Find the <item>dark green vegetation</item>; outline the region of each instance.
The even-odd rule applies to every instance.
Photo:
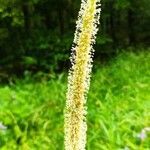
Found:
[[[144,127],[150,127],[150,79],[149,81],[150,73],[150,54],[144,51],[137,53],[122,53],[105,65],[97,65],[91,81],[91,86],[88,98],[88,137],[87,150],[125,150],[129,147],[129,150],[149,150],[150,146],[150,135],[147,131],[147,138],[142,140],[138,137]],[[59,150],[63,149],[63,111],[65,103],[66,83],[66,74],[62,74],[57,77],[51,77],[51,80],[47,81],[44,77],[38,82],[27,76],[25,79],[20,80],[16,80],[16,83],[12,83],[0,87],[0,121],[8,128],[5,130],[0,132],[0,149],[3,150],[46,150]]]
[[[28,70],[34,73],[40,70],[46,72],[57,71],[61,71],[68,66],[68,58],[70,54],[70,49],[72,44],[75,27],[75,20],[76,22],[81,0],[76,0],[0,0],[0,78],[7,79],[13,74],[17,74],[16,75],[21,77],[25,70]],[[116,49],[125,48],[129,46],[148,46],[150,35],[149,25],[150,23],[150,3],[146,0],[102,0],[102,7],[100,31],[97,37],[96,54],[97,58],[103,54],[103,56],[110,55],[116,52]]]

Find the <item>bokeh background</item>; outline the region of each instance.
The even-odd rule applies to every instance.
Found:
[[[63,150],[63,112],[65,104],[65,96],[67,84],[67,73],[70,66],[69,57],[75,30],[76,22],[81,1],[77,0],[18,0],[0,0],[0,149],[5,150]],[[95,51],[93,73],[91,83],[91,88],[89,92],[87,106],[88,104],[88,117],[87,150],[150,150],[150,144],[149,128],[150,124],[150,87],[150,44],[150,2],[146,0],[101,0],[102,7],[99,29],[96,44],[94,47]]]
[[[36,73],[34,72],[42,71],[46,72],[53,71],[61,71],[68,66],[68,58],[70,54],[70,49],[72,44],[75,28],[75,24],[80,6],[80,1],[78,0],[74,1],[70,0],[29,0],[25,1],[19,0],[0,0],[0,67],[0,71],[4,73],[9,72],[10,77],[13,73],[21,77],[26,70]],[[150,5],[147,0],[139,0],[141,1],[133,0],[102,0],[101,26],[99,26],[100,30],[97,37],[97,43],[95,47],[96,51],[95,57],[100,61],[99,57],[102,57],[104,59],[109,56],[111,57],[121,49],[125,49],[129,47],[136,47],[135,52],[139,50],[137,47],[145,47],[149,46],[150,32],[149,28],[150,22]]]

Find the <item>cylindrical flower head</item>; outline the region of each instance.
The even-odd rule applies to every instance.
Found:
[[[82,0],[79,14],[77,24],[72,52],[71,59],[72,67],[69,72],[68,81],[68,86],[67,97],[65,113],[65,150],[85,150],[86,140],[86,133],[87,129],[86,120],[86,97],[89,87],[90,80],[90,76],[92,65],[92,60],[93,50],[92,46],[95,42],[96,34],[98,30],[97,24],[98,25],[99,24],[100,10],[100,0]]]

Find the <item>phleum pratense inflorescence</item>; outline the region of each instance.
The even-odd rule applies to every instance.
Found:
[[[82,0],[77,23],[75,35],[72,50],[71,59],[72,67],[69,72],[68,81],[68,85],[67,98],[65,112],[65,126],[64,124],[65,132],[65,150],[85,150],[86,142],[86,133],[87,129],[86,120],[86,115],[87,111],[86,104],[86,96],[89,88],[90,80],[90,76],[92,65],[92,58],[94,50],[93,50],[92,46],[95,42],[96,34],[98,30],[98,28],[100,13],[101,8],[100,7],[100,0]]]

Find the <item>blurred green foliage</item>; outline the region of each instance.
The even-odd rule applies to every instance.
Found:
[[[137,53],[127,52],[123,52],[104,65],[96,64],[94,71],[95,72],[92,78],[90,91],[88,97],[88,121],[87,119],[88,127],[88,135],[87,150],[123,150],[127,149],[135,150],[139,149],[144,150],[148,150],[150,147],[150,136],[147,132],[147,137],[143,141],[138,137],[144,127],[150,127],[150,100],[150,79],[149,81],[150,73],[150,54],[141,50]],[[32,77],[27,71],[23,80],[15,80],[15,84],[11,81],[9,85],[0,86],[0,121],[8,128],[5,130],[0,130],[0,149],[3,150],[25,150],[44,150],[58,150],[63,149],[63,113],[65,102],[66,85],[67,81],[66,82],[67,74],[62,74],[57,76],[45,75],[41,73]],[[26,59],[31,63],[35,62],[29,58]]]
[[[28,70],[34,73],[40,71],[48,72],[55,71],[62,71],[67,66],[69,66],[68,60],[73,39],[75,28],[75,21],[76,21],[80,5],[80,1],[66,0],[25,0],[27,1],[19,0],[0,0],[0,71],[6,74],[10,74],[14,73],[18,75],[22,76],[24,71]],[[127,48],[125,47],[131,46],[135,47],[140,46],[148,46],[150,37],[150,32],[149,28],[150,20],[150,3],[147,2],[147,0],[139,0],[141,1],[133,0],[102,0],[102,7],[100,31],[97,37],[97,44],[95,48],[97,53],[95,55],[98,59],[102,54],[111,55],[116,52],[116,49]],[[31,63],[31,59],[35,61]]]

